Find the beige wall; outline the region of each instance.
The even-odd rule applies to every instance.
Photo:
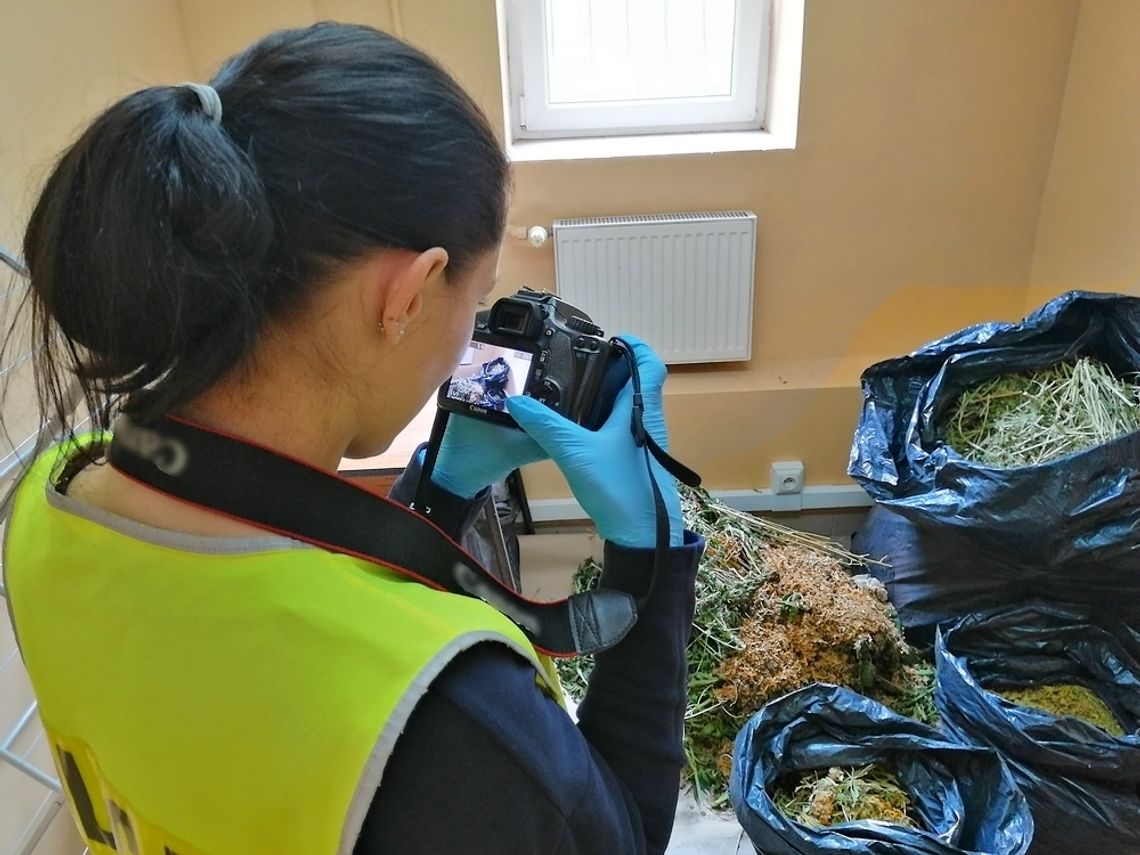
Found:
[[[1121,291],[1140,295],[1140,3],[1135,0],[1085,0],[1082,6],[1056,145],[1042,206],[1028,305],[1033,306],[1069,288]]]
[[[958,0],[938,3],[907,0],[808,0],[799,139],[796,151],[519,165],[512,221],[519,224],[548,223],[557,217],[697,209],[750,208],[760,216],[754,359],[748,365],[675,371],[668,401],[677,451],[700,468],[713,488],[765,486],[771,459],[803,458],[809,483],[840,483],[859,399],[857,377],[864,365],[976,320],[1021,315],[1037,236],[1037,216],[1053,147],[1080,5],[1078,0]],[[23,194],[28,174],[41,175],[52,153],[86,114],[75,103],[91,109],[125,87],[123,83],[208,76],[220,60],[270,29],[331,17],[393,28],[392,4],[382,0],[180,0],[183,48],[170,4],[136,2],[127,29],[116,27],[101,40],[85,40],[92,28],[71,16],[55,24],[29,11],[22,51],[5,58],[20,75],[49,44],[62,65],[46,67],[42,93],[21,95],[20,117],[5,133],[22,135],[18,166],[0,168],[6,210],[23,210],[6,199]],[[495,0],[402,0],[398,5],[404,35],[440,57],[501,123]],[[552,286],[552,253],[512,241],[503,253],[503,286]],[[536,497],[566,492],[551,471],[538,469],[529,478]],[[109,54],[119,58],[111,69],[91,65]]]
[[[392,32],[394,28],[390,0],[176,0],[181,9],[185,35],[195,79],[207,80],[215,71],[221,61],[243,49],[259,37],[275,29],[304,26],[319,20],[335,20],[365,24]],[[404,0],[404,5],[412,6],[415,1]]]
[[[58,153],[100,108],[129,91],[155,83],[179,82],[192,74],[175,0],[11,0],[3,3],[0,21],[0,102],[5,110],[0,126],[0,241],[16,251],[35,195]],[[47,795],[47,790],[6,764],[0,763],[0,852],[11,852]],[[6,735],[33,697],[16,652],[6,616],[0,618],[0,738]],[[35,420],[25,363],[13,373],[5,402],[5,425],[19,439],[30,430]],[[59,812],[36,852],[40,855],[80,855],[84,851],[66,809]],[[31,725],[14,747],[42,769],[51,770],[50,752],[38,724]],[[0,271],[0,294],[6,291],[9,281],[6,271]],[[0,297],[0,317],[6,317],[7,301]],[[7,452],[7,438],[0,439],[0,457]]]
[[[1037,219],[1058,121],[1080,3],[1075,0],[808,0],[798,148],[794,151],[518,165],[512,222],[524,226],[561,217],[748,207],[760,216],[754,358],[749,365],[675,371],[668,403],[677,452],[702,470],[714,489],[765,486],[771,459],[800,458],[806,462],[808,483],[843,483],[847,452],[859,402],[857,375],[867,364],[974,321],[1022,315],[1036,236]],[[441,58],[502,124],[495,0],[404,0],[399,4],[405,36]],[[307,2],[256,0],[182,0],[188,43],[200,75],[257,32],[303,19]],[[553,287],[553,253],[513,242],[505,248],[502,266],[504,290],[522,283]],[[537,469],[527,477],[535,496],[566,493],[551,469]],[[359,4],[315,2],[313,17],[359,15]],[[377,25],[390,21],[388,3],[368,7]]]
[[[23,228],[38,191],[60,152],[104,106],[126,93],[152,84],[184,81],[191,74],[178,7],[173,0],[44,0],[40,2],[5,2],[0,20],[0,96],[5,115],[0,123],[0,243],[19,253]],[[6,431],[0,433],[0,458],[9,453],[8,437],[22,441],[39,422],[31,391],[30,362],[5,375],[6,387],[4,419]],[[0,329],[7,330],[15,300],[6,296],[12,278],[5,267],[0,272]],[[21,340],[8,355],[27,348]]]
[[[673,378],[670,414],[678,450],[717,488],[766,486],[772,459],[803,458],[809,483],[842,483],[858,403],[857,374],[865,365],[977,320],[1020,317],[1034,244],[1037,211],[1049,163],[1078,9],[1076,3],[1032,0],[918,3],[907,0],[808,0],[798,146],[795,151],[643,160],[520,166],[515,220],[538,223],[560,216],[697,209],[750,208],[760,220],[754,359],[747,368],[711,373],[691,370]],[[514,247],[507,268],[541,284],[551,284],[551,259]]]
[[[0,28],[0,94],[5,112],[0,127],[0,240],[15,249],[22,236],[22,226],[34,200],[34,195],[57,155],[98,110],[125,93],[151,84],[178,82],[191,74],[176,0],[13,0],[4,3]]]

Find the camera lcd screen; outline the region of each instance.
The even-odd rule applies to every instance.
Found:
[[[447,387],[445,397],[453,401],[502,413],[507,413],[507,399],[512,396],[523,394],[531,371],[533,354],[528,352],[479,341],[472,341],[465,352]]]

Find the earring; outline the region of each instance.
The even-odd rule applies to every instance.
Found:
[[[403,337],[405,333],[405,329],[403,328],[399,328],[397,332],[398,337]]]
[[[385,327],[383,321],[381,321],[377,325],[380,332],[383,333],[385,332]]]

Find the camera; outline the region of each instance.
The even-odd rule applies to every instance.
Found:
[[[507,398],[516,395],[528,395],[582,426],[597,430],[610,414],[616,397],[630,378],[629,368],[618,347],[606,339],[604,332],[585,313],[552,294],[524,287],[512,296],[501,298],[488,310],[478,313],[472,338],[455,374],[440,389],[438,399],[439,408],[517,427],[507,411]]]

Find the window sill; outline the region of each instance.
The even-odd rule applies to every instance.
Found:
[[[513,141],[508,147],[509,158],[515,163],[633,157],[703,154],[755,151],[790,150],[795,148],[795,132],[782,134],[759,130],[697,133],[684,133],[564,139],[534,139]]]

